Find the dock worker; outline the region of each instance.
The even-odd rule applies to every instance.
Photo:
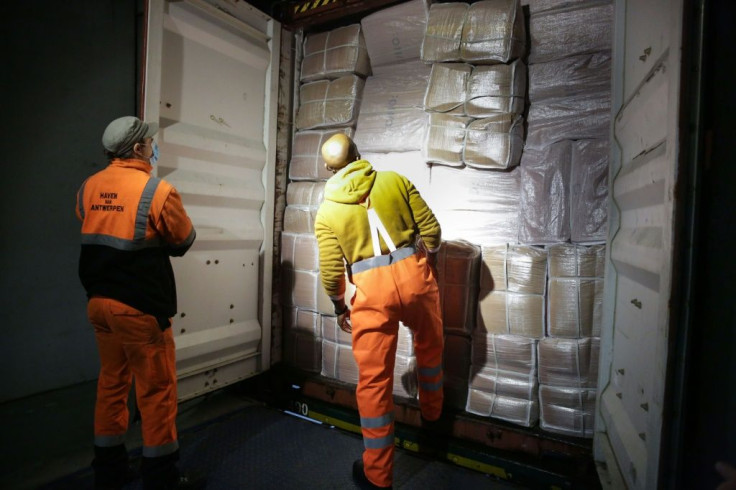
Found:
[[[391,488],[393,479],[394,427],[393,381],[399,322],[404,322],[413,332],[418,371],[418,386],[421,415],[425,421],[437,421],[441,415],[443,401],[442,372],[443,332],[435,263],[441,240],[441,228],[436,218],[413,184],[406,178],[393,171],[376,171],[368,161],[362,159],[354,142],[344,134],[335,134],[322,145],[321,152],[327,169],[335,174],[326,182],[324,198],[315,219],[315,232],[319,247],[319,258],[322,284],[333,303],[338,324],[344,332],[352,332],[352,349],[360,373],[356,393],[364,445],[363,456],[353,464],[353,477],[360,488]],[[345,299],[345,263],[351,281],[357,288],[349,309]]]
[[[94,460],[95,488],[120,489],[129,478],[128,456],[124,442],[129,423],[128,396],[134,377],[137,402],[140,411],[143,442],[140,472],[144,489],[201,488],[203,476],[193,479],[178,470],[179,446],[175,421],[177,413],[177,386],[174,342],[170,320],[177,311],[175,279],[170,258],[183,256],[193,244],[196,234],[176,189],[169,183],[150,174],[158,158],[158,147],[153,138],[158,129],[157,123],[147,123],[132,115],[110,121],[103,134],[102,143],[110,165],[85,180],[77,193],[76,214],[81,221],[81,251],[79,263],[79,276],[88,296],[87,312],[95,334],[100,361],[94,420]]]

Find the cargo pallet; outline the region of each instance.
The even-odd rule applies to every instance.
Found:
[[[538,428],[527,428],[498,420],[446,409],[444,430],[440,430],[439,443],[433,446],[439,448],[430,454],[420,451],[419,436],[422,431],[419,406],[416,400],[395,396],[395,444],[402,448],[488,474],[499,479],[520,484],[530,488],[561,489],[594,489],[601,488],[592,455],[592,440],[546,433]],[[276,407],[340,429],[360,434],[360,425],[354,385],[289,367],[278,365],[249,382],[257,384],[256,395]]]

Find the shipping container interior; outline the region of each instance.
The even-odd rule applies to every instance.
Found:
[[[487,0],[466,3],[413,0],[250,1],[210,0],[116,2],[112,0],[72,5],[17,3],[3,7],[11,45],[9,114],[15,114],[5,139],[11,164],[4,166],[3,310],[8,333],[0,358],[4,375],[0,409],[8,416],[32,413],[39,396],[92,385],[99,364],[86,317],[84,293],[77,281],[78,229],[73,216],[73,197],[81,180],[104,165],[98,144],[100,129],[117,114],[136,114],[161,122],[159,175],[177,185],[198,231],[198,242],[186,259],[175,263],[181,308],[175,322],[181,403],[197,404],[234,388],[239,398],[229,409],[244,409],[241,396],[357,435],[356,368],[348,337],[336,327],[332,306],[321,287],[313,222],[328,177],[319,158],[319,144],[336,130],[349,134],[375,169],[401,172],[412,181],[440,220],[444,240],[438,266],[445,336],[446,445],[433,456],[507,482],[537,488],[714,488],[721,479],[714,469],[716,460],[736,464],[736,317],[726,284],[734,272],[729,247],[735,227],[728,142],[734,141],[734,95],[722,89],[732,78],[733,45],[722,42],[736,21],[725,1],[653,0]],[[398,446],[416,452],[420,428],[411,328],[400,326],[394,385]]]

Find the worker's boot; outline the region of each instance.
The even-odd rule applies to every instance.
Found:
[[[385,487],[381,487],[376,485],[369,481],[365,475],[363,459],[359,459],[354,462],[352,472],[353,479],[360,489],[370,490],[373,489],[387,489],[392,490],[393,486]]]
[[[156,457],[143,457],[141,461],[141,475],[144,490],[204,489],[206,485],[206,476],[192,473],[182,474],[177,465],[179,457],[179,450],[173,453],[164,456]]]
[[[94,470],[94,488],[97,490],[116,490],[120,489],[127,483],[133,480],[138,476],[133,467],[129,465],[128,455],[125,447],[123,444],[110,447],[95,446],[94,449],[95,456],[92,462],[92,466]]]

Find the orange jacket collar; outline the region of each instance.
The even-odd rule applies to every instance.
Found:
[[[143,160],[135,159],[115,159],[109,164],[112,166],[135,169],[144,171],[150,174],[152,170],[152,166],[147,162]]]

